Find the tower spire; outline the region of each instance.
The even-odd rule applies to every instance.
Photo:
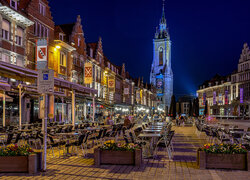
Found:
[[[167,22],[166,23],[165,12],[165,0],[162,0],[162,15],[160,20],[159,27],[160,28],[156,29],[155,38],[159,39],[163,38],[163,39],[168,37]]]
[[[163,0],[162,13],[162,19],[165,19],[165,0]]]

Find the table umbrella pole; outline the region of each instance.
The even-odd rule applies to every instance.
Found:
[[[47,118],[48,104],[47,106],[48,102],[48,96],[49,95],[45,94],[45,106],[43,123],[43,147],[44,145],[43,150],[43,171],[46,171],[46,160],[47,152],[46,154],[47,150]]]

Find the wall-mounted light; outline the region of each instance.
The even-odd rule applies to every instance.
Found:
[[[61,47],[62,46],[56,45],[56,49],[60,49]]]

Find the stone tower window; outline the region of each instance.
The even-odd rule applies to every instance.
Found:
[[[163,64],[163,48],[161,46],[159,49],[159,66],[162,66]]]

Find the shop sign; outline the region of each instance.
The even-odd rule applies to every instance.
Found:
[[[240,88],[240,103],[243,103],[243,88]]]
[[[91,84],[93,80],[93,74],[92,76],[93,72],[93,67],[91,63],[85,63],[84,76],[84,83],[87,84]]]
[[[54,71],[50,69],[39,69],[38,72],[38,93],[42,94],[47,93],[53,93],[54,91]]]

